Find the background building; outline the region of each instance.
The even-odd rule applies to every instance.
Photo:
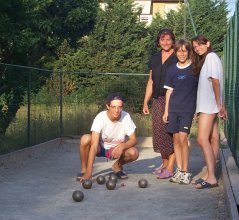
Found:
[[[148,25],[152,22],[152,18],[157,14],[159,13],[162,18],[166,18],[166,14],[171,10],[177,10],[180,5],[180,1],[181,3],[184,1],[176,0],[135,0],[134,2],[136,7],[142,7],[142,12],[140,16],[140,22],[144,22]]]

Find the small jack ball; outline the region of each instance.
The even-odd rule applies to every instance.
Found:
[[[73,200],[76,202],[81,202],[83,200],[84,196],[83,192],[78,190],[76,191],[74,191],[72,195]]]
[[[138,186],[141,188],[146,188],[148,184],[147,180],[145,179],[140,179],[138,182]]]
[[[116,182],[111,180],[109,180],[106,182],[106,186],[108,190],[114,190],[116,186]]]
[[[82,183],[83,188],[86,189],[91,189],[92,185],[92,181],[90,180],[84,180]]]
[[[104,176],[100,175],[99,175],[96,180],[98,184],[104,184],[105,182],[106,181]]]

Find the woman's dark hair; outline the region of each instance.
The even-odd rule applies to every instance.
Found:
[[[212,52],[212,48],[211,43],[210,45],[207,49],[207,52],[200,56],[193,50],[192,57],[192,62],[193,72],[197,73],[199,74],[204,63],[206,57],[208,53]],[[209,42],[211,42],[203,35],[199,35],[191,39],[191,44],[193,47],[193,42],[197,42],[200,46],[201,44],[205,45]]]
[[[165,35],[169,35],[171,38],[173,42],[174,45],[175,41],[175,36],[172,30],[165,28],[166,29],[162,29],[160,30],[156,39],[156,43],[155,41],[157,48],[159,45],[159,41],[161,37]]]

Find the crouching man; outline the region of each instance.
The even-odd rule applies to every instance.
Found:
[[[113,165],[112,169],[119,179],[126,179],[128,178],[127,174],[123,171],[123,165],[131,162],[137,160],[139,155],[138,151],[135,146],[137,142],[136,134],[135,131],[136,127],[130,116],[127,112],[123,111],[124,101],[122,97],[119,93],[113,93],[107,97],[107,102],[106,104],[107,110],[100,112],[95,118],[92,125],[91,130],[91,134],[86,134],[81,137],[79,150],[80,154],[81,164],[81,172],[77,176],[77,180],[81,182],[86,179],[90,179],[92,176],[93,168],[93,164],[96,156],[102,157],[106,157],[110,159],[117,159]]]

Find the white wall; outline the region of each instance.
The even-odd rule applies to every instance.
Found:
[[[143,9],[142,14],[150,14],[151,1],[134,1],[134,2],[136,5],[137,7],[137,5],[142,7]]]

